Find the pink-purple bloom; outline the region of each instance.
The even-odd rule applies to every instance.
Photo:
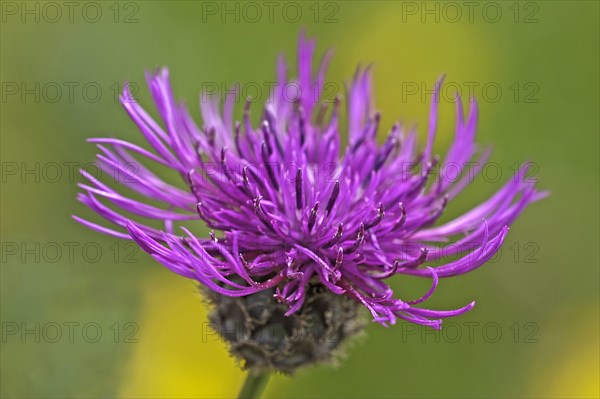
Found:
[[[201,101],[202,124],[197,126],[185,107],[175,101],[166,68],[146,76],[161,122],[154,119],[134,100],[127,87],[120,98],[124,107],[150,145],[150,150],[116,138],[89,139],[100,148],[99,165],[107,171],[122,171],[121,183],[138,194],[127,196],[82,171],[89,183],[80,185],[84,190],[77,198],[117,227],[105,227],[77,217],[79,222],[103,233],[136,241],[142,249],[175,273],[198,281],[213,292],[226,296],[244,296],[275,288],[275,299],[288,306],[288,316],[303,308],[309,283],[317,282],[335,294],[345,295],[363,304],[381,325],[395,324],[397,318],[439,329],[442,318],[463,314],[474,306],[474,301],[456,310],[430,310],[420,307],[434,292],[440,278],[464,274],[484,264],[499,250],[507,234],[509,226],[527,205],[543,196],[526,177],[527,164],[489,199],[459,217],[442,224],[435,224],[445,209],[483,167],[491,152],[478,152],[474,141],[478,115],[477,103],[471,98],[466,117],[460,100],[457,96],[455,138],[443,159],[433,155],[441,79],[437,83],[431,106],[427,139],[423,151],[418,150],[415,130],[400,124],[393,125],[382,145],[376,143],[381,116],[374,110],[371,70],[358,69],[347,91],[347,120],[341,122],[340,101],[323,101],[323,86],[330,53],[324,55],[316,72],[312,68],[315,43],[302,35],[299,40],[297,76],[291,80],[283,56],[277,61],[277,84],[261,112],[258,124],[252,125],[250,101],[246,104],[241,122],[234,122],[234,107],[238,93],[228,93],[222,101],[216,97]],[[419,300],[398,299],[385,280],[397,274],[415,275],[432,279],[432,286]],[[177,171],[184,183],[177,188],[138,162],[138,158]],[[431,178],[437,164],[451,164],[470,172],[455,180]],[[209,237],[199,238],[182,225],[189,221],[202,222],[214,230]],[[165,228],[157,228],[138,221],[143,218],[161,221]],[[301,95],[293,101],[289,100],[289,84],[295,85]],[[340,128],[347,125],[347,143],[342,148]],[[433,268],[426,264],[450,259]],[[126,165],[136,165],[134,174]]]

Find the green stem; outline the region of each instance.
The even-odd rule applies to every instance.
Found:
[[[243,386],[238,396],[238,399],[258,399],[261,395],[268,382],[271,373],[265,372],[257,375],[253,375],[250,371],[247,376]]]

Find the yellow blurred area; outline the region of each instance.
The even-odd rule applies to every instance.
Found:
[[[561,348],[559,354],[557,350],[548,352],[548,346],[544,345],[543,352],[536,355],[536,361],[531,368],[532,389],[530,393],[531,397],[558,398],[600,398],[600,365],[598,359],[598,355],[600,351],[598,326],[592,327],[589,322],[589,315],[598,315],[597,305],[575,312],[571,309],[564,309],[556,313],[555,317],[548,325],[545,336],[540,339],[548,342],[557,341],[551,348]]]
[[[143,300],[139,318],[139,339],[123,372],[120,396],[124,398],[167,398],[204,397],[208,398],[235,397],[242,382],[244,374],[227,352],[225,346],[207,326],[207,307],[204,303],[193,282],[172,274],[167,271],[162,271],[151,276],[143,285]]]
[[[545,397],[578,398],[600,398],[599,381],[598,353],[582,346],[573,353],[565,357],[559,368],[551,375],[543,381],[540,381],[541,388],[538,392]]]

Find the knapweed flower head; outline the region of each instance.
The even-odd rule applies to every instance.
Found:
[[[354,308],[336,312],[321,303],[318,307],[324,328],[337,328],[332,318],[344,319],[359,304],[368,309],[374,321],[390,326],[399,319],[439,329],[442,319],[463,314],[473,308],[473,302],[454,310],[429,310],[421,306],[435,291],[439,278],[466,274],[487,262],[500,249],[510,225],[527,205],[542,196],[526,178],[527,165],[487,200],[461,216],[440,225],[435,222],[486,163],[490,151],[479,152],[474,141],[478,116],[477,102],[471,98],[466,117],[461,100],[457,95],[455,139],[442,159],[433,154],[441,80],[437,82],[431,106],[426,144],[420,150],[415,129],[394,123],[381,146],[377,142],[381,115],[374,109],[371,69],[358,69],[346,92],[347,119],[342,122],[341,99],[323,101],[324,78],[331,53],[326,53],[315,72],[312,68],[315,42],[300,35],[296,78],[291,78],[283,56],[277,63],[277,84],[263,108],[256,111],[248,100],[240,122],[234,121],[234,106],[239,94],[230,91],[222,100],[216,97],[201,100],[202,123],[197,125],[184,106],[175,101],[166,68],[146,77],[161,121],[154,120],[133,98],[127,87],[121,97],[123,106],[150,145],[150,150],[116,138],[90,139],[100,147],[99,164],[107,171],[122,171],[127,178],[120,182],[139,196],[126,196],[83,171],[88,182],[78,199],[117,227],[105,227],[77,217],[78,221],[98,231],[137,242],[141,248],[172,271],[200,283],[214,302],[221,298],[236,309],[221,308],[213,318],[216,324],[225,324],[227,316],[241,311],[240,319],[249,324],[266,323],[269,314],[251,316],[253,297],[277,304],[283,319],[306,312],[316,294],[348,300]],[[432,279],[431,287],[420,299],[399,298],[385,281],[399,273]],[[139,158],[177,172],[183,183],[175,187],[139,163]],[[458,179],[431,179],[439,162],[471,172]],[[206,237],[196,237],[183,222],[203,223],[215,230]],[[165,225],[161,230],[138,221],[142,218],[156,219]],[[252,123],[251,112],[260,117],[258,123]],[[433,261],[441,264],[435,267],[427,266]],[[127,165],[136,165],[134,174]]]

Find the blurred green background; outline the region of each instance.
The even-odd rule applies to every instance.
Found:
[[[120,397],[129,398],[227,398],[235,396],[244,376],[223,346],[205,327],[206,311],[193,283],[169,272],[131,245],[87,230],[70,219],[72,213],[90,217],[91,213],[75,201],[79,177],[69,172],[83,166],[90,169],[96,148],[84,141],[89,137],[112,136],[142,143],[141,136],[114,98],[125,80],[140,86],[136,96],[151,110],[143,70],[169,65],[177,98],[184,99],[197,117],[198,92],[208,83],[248,85],[274,81],[275,58],[280,49],[294,61],[297,36],[302,27],[318,39],[318,49],[336,48],[327,81],[339,92],[358,64],[374,64],[376,98],[386,126],[398,119],[418,123],[424,137],[431,86],[440,73],[446,73],[450,89],[443,98],[438,150],[444,151],[452,137],[453,111],[451,88],[459,87],[466,98],[471,87],[481,103],[478,142],[495,147],[492,160],[501,166],[502,178],[496,185],[480,180],[446,210],[451,217],[484,199],[512,174],[515,163],[533,159],[540,188],[551,190],[551,197],[530,207],[514,225],[498,260],[469,275],[442,281],[430,308],[450,308],[476,298],[477,306],[468,315],[447,321],[447,330],[436,334],[401,323],[389,329],[370,324],[366,338],[352,347],[338,368],[320,367],[300,371],[295,378],[276,376],[265,393],[268,398],[386,398],[599,397],[599,350],[599,205],[599,2],[567,1],[472,3],[366,1],[273,3],[273,14],[264,3],[161,1],[73,3],[9,2],[2,2],[1,49],[2,264],[1,270],[2,306],[1,396],[8,398]],[[402,278],[394,286],[404,295],[419,295],[429,282]]]

